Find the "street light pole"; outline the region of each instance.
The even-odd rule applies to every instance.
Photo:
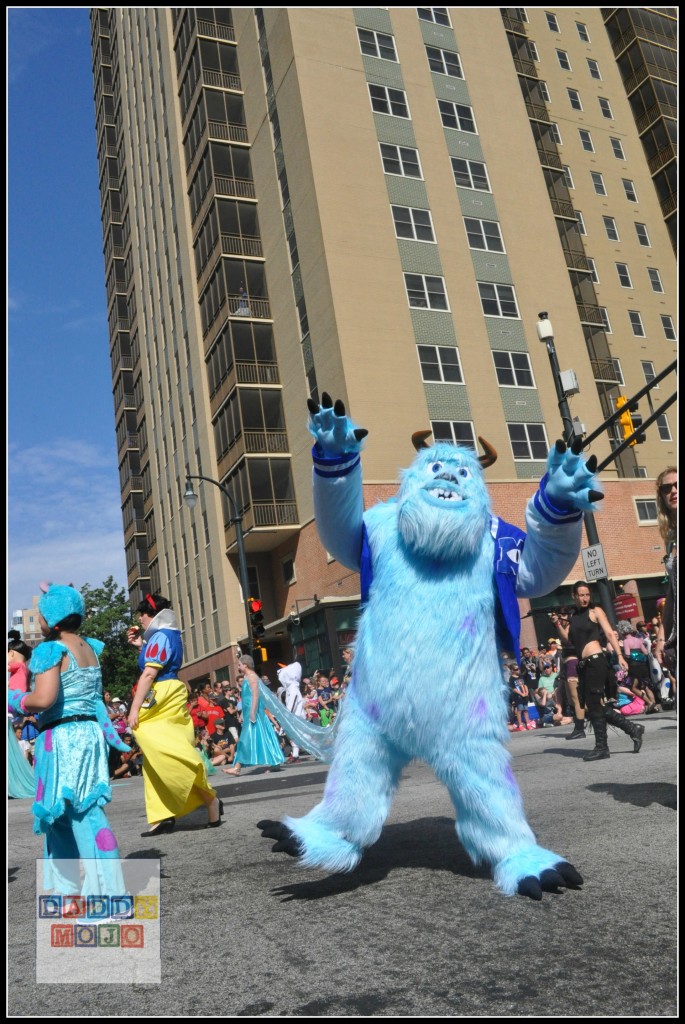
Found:
[[[197,496],[194,491],[191,480],[199,480],[209,482],[218,487],[227,499],[232,513],[230,523],[235,527],[238,556],[240,581],[243,594],[243,604],[246,616],[247,634],[247,653],[253,656],[251,637],[251,625],[248,602],[250,596],[249,583],[242,525],[242,518],[232,495],[220,482],[202,475],[191,475],[186,470],[186,488],[183,499],[191,510],[197,502]]]
[[[553,329],[546,312],[540,312],[537,327],[538,337],[546,346],[552,371],[558,403],[564,429],[566,433],[564,440],[568,446],[573,442],[574,434],[573,422],[567,398],[562,385],[560,369],[554,343]],[[600,602],[611,624],[615,626],[616,618],[609,586],[607,579],[603,578],[596,581],[600,598]],[[594,513],[587,510],[584,514],[585,530],[589,546],[600,544]]]

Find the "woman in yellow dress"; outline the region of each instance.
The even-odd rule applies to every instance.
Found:
[[[176,818],[187,814],[204,804],[208,807],[208,827],[219,827],[224,806],[208,782],[204,764],[196,748],[193,724],[187,709],[187,688],[176,676],[183,662],[183,648],[178,623],[169,601],[162,596],[147,594],[137,608],[143,635],[137,626],[128,630],[128,642],[140,649],[139,664],[141,671],[128,717],[128,723],[143,754],[143,770],[146,813],[151,828],[140,835],[144,837],[156,836],[174,830]]]

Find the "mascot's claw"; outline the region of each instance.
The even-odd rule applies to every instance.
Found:
[[[594,476],[597,468],[597,457],[593,454],[587,461],[582,458],[582,439],[576,439],[569,449],[560,438],[549,452],[545,481],[546,493],[549,499],[557,509],[570,511],[574,510],[595,511],[595,503],[605,496],[597,487],[598,482]]]
[[[294,857],[299,857],[302,853],[302,848],[295,834],[286,826],[281,821],[263,820],[256,824],[262,833],[262,837],[277,840],[271,852],[284,852]]]
[[[518,884],[518,894],[528,897],[537,901],[542,899],[543,891],[558,894],[561,888],[579,889],[583,883],[583,878],[569,862],[559,862],[552,868],[543,870],[538,878],[532,875],[524,877]]]
[[[309,429],[321,449],[328,455],[352,454],[360,450],[361,442],[368,434],[368,430],[355,427],[351,420],[347,417],[344,402],[339,399],[334,402],[328,393],[322,393],[320,406],[311,399],[307,399],[307,406],[310,414]]]

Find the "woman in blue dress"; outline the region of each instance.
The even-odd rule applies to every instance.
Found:
[[[239,678],[242,677],[241,695],[243,720],[242,728],[232,767],[223,769],[225,773],[238,776],[242,765],[266,765],[271,767],[282,764],[285,760],[275,731],[267,717],[261,702],[259,690],[259,679],[254,670],[254,661],[250,656],[245,655],[240,658]]]
[[[10,798],[31,798],[35,796],[35,783],[33,769],[17,738],[12,718],[8,718],[7,761],[7,790]],[[21,640],[20,634],[13,630],[8,633],[8,670],[10,677],[8,683],[9,689],[23,694],[27,692],[30,672],[28,666],[31,655],[31,648]]]
[[[111,895],[125,893],[118,845],[103,808],[111,800],[106,739],[127,749],[108,725],[102,702],[102,680],[98,657],[104,646],[99,640],[81,638],[77,633],[85,612],[83,597],[71,586],[51,586],[38,602],[40,628],[46,640],[35,649],[30,662],[35,687],[17,702],[22,713],[40,713],[39,732],[34,751],[36,790],[33,806],[34,833],[44,836],[44,868],[43,887],[67,894]],[[84,883],[80,884],[80,860],[85,868]]]

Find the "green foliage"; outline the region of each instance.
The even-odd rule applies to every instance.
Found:
[[[99,588],[92,588],[87,583],[82,589],[86,612],[86,617],[82,627],[83,634],[102,641],[106,645],[101,659],[103,690],[109,690],[112,696],[123,700],[140,675],[137,660],[139,651],[127,642],[127,630],[135,621],[126,593],[110,575]]]

